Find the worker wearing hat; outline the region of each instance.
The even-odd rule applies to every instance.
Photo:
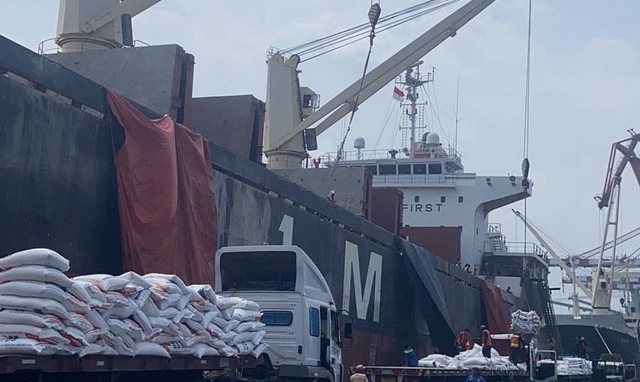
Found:
[[[367,377],[364,373],[365,369],[363,365],[360,364],[355,367],[355,371],[350,377],[350,382],[368,382],[368,378]]]

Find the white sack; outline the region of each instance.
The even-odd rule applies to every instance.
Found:
[[[68,294],[58,286],[51,284],[45,284],[36,282],[20,281],[11,281],[11,282],[0,284],[0,295],[8,295],[28,297],[47,298],[59,302],[65,300],[68,296]]]
[[[0,269],[7,269],[29,265],[39,265],[57,269],[61,271],[69,271],[69,261],[53,250],[42,248],[36,248],[34,249],[29,249],[14,253],[8,256],[0,258]]]
[[[209,346],[209,345],[202,343],[197,343],[191,347],[192,353],[192,354],[198,358],[202,358],[204,356],[218,356],[220,353],[214,348]]]
[[[42,266],[32,265],[27,266],[22,266],[13,268],[0,272],[0,283],[5,283],[11,281],[34,281],[53,284],[63,287],[67,287],[71,285],[72,281],[63,273],[59,270]]]
[[[57,351],[56,347],[35,340],[23,338],[11,338],[9,339],[0,339],[0,354],[19,354],[42,355],[48,355],[55,354]]]
[[[0,308],[12,310],[33,311],[39,311],[45,313],[53,314],[64,319],[68,319],[69,315],[66,309],[59,303],[55,301],[47,299],[23,297],[11,296],[4,296],[0,295]]]
[[[170,358],[170,355],[164,347],[159,344],[154,343],[150,342],[141,342],[136,345],[136,349],[135,354],[136,356],[140,355],[155,356]]]
[[[58,330],[62,330],[65,326],[62,320],[55,316],[50,314],[43,314],[35,312],[8,310],[2,310],[0,313],[0,323],[5,324],[22,324],[35,326],[45,328],[49,328]]]

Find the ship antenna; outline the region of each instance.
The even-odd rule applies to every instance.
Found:
[[[442,111],[449,119],[453,120],[455,124],[454,135],[454,140],[453,145],[455,153],[458,153],[457,142],[458,144],[458,131],[459,123],[467,118],[471,117],[471,114],[461,117],[460,118],[459,111],[459,105],[460,83],[460,77],[458,74],[457,85],[456,102],[455,106],[454,115],[452,116],[446,112]]]
[[[456,104],[455,115],[455,121],[454,142],[454,149],[457,153],[458,132],[459,116],[459,104],[460,82],[460,78],[458,73],[457,82]]]

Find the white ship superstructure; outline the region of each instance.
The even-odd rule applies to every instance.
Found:
[[[534,262],[533,272],[541,278],[546,277],[547,267],[543,252],[531,244],[507,244],[498,224],[489,224],[489,212],[531,196],[532,183],[523,176],[510,175],[498,176],[481,176],[474,173],[465,172],[460,154],[451,146],[444,146],[436,132],[430,132],[423,116],[425,103],[420,103],[418,89],[425,83],[433,79],[432,75],[421,77],[416,64],[396,81],[403,86],[407,96],[407,102],[401,105],[404,117],[401,128],[404,145],[400,149],[382,150],[366,150],[363,138],[357,138],[354,145],[356,151],[347,151],[329,156],[326,166],[355,167],[365,167],[372,175],[372,183],[374,187],[394,188],[403,191],[403,208],[402,227],[404,232],[411,232],[415,236],[430,229],[447,228],[459,231],[459,258],[447,260],[469,267],[471,272],[496,276],[522,277],[523,273],[523,262],[517,259],[523,256]],[[509,252],[509,247],[513,247],[514,252]],[[514,288],[518,289],[518,283],[514,283]],[[447,236],[441,240],[450,240]]]

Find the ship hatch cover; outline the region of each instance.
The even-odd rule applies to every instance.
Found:
[[[410,276],[409,278],[413,284],[420,284],[411,286],[416,293],[424,293],[424,298],[418,298],[421,304],[420,308],[425,316],[433,345],[438,346],[441,351],[447,352],[454,342],[455,335],[452,329],[444,293],[443,288],[431,259],[433,255],[424,249],[404,239],[397,237],[396,244],[398,248],[405,256],[405,266]],[[415,275],[419,277],[410,277]]]

